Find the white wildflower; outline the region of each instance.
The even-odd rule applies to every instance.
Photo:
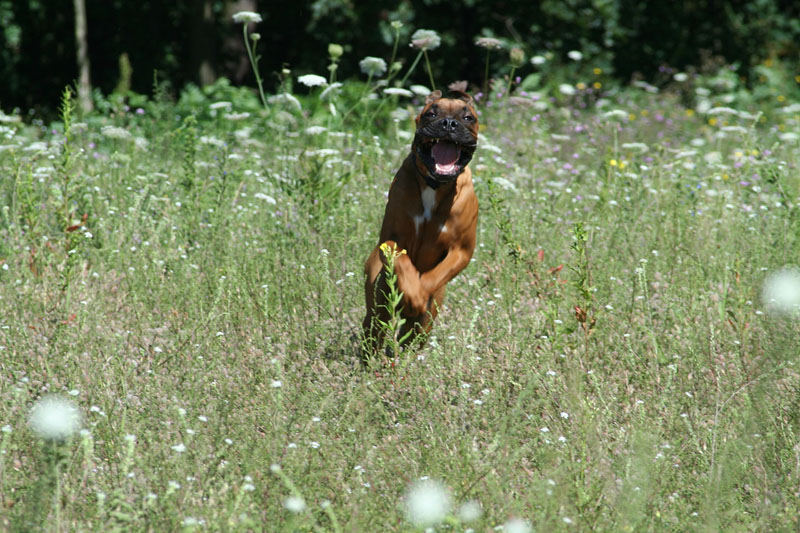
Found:
[[[431,90],[425,86],[416,84],[409,87],[411,91],[418,96],[424,97],[430,94]]]
[[[411,46],[423,50],[433,50],[439,47],[441,43],[441,39],[437,32],[433,30],[419,29],[412,34],[411,39]]]
[[[320,99],[325,100],[334,95],[338,93],[338,90],[344,85],[340,82],[335,82],[327,86],[319,95]]]
[[[268,98],[268,103],[272,105],[277,104],[286,104],[291,107],[298,111],[302,110],[302,106],[300,102],[296,97],[289,93],[282,93],[273,95]]]
[[[283,502],[284,507],[291,512],[295,513],[299,513],[303,512],[306,508],[306,504],[303,498],[298,496],[290,496],[285,498]]]
[[[239,121],[244,120],[250,117],[250,112],[240,112],[238,113],[227,113],[222,116],[227,120],[234,121]]]
[[[720,106],[711,108],[706,111],[707,114],[716,115],[738,115],[739,113],[738,111],[729,107]]]
[[[384,94],[408,97],[412,97],[414,94],[413,92],[407,89],[396,87],[393,87],[384,89]]]
[[[71,401],[56,395],[49,395],[38,400],[33,406],[30,413],[29,424],[32,430],[41,438],[52,441],[63,441],[75,434],[79,430],[81,423],[81,415],[77,406]]]
[[[617,119],[621,120],[623,119],[627,119],[628,115],[626,111],[618,109],[614,109],[606,112],[601,115],[602,118],[607,119]]]
[[[631,143],[623,143],[621,146],[622,149],[627,150],[634,152],[641,153],[645,153],[650,149],[646,144],[638,142],[633,142]]]
[[[516,192],[517,188],[514,184],[505,178],[501,177],[493,177],[492,181],[504,189],[512,192]]]
[[[482,514],[482,509],[480,505],[477,501],[472,500],[464,503],[460,507],[458,511],[458,518],[463,522],[471,522],[479,519]]]
[[[414,525],[423,527],[432,526],[442,522],[449,512],[451,505],[451,499],[448,491],[444,485],[436,481],[426,479],[413,485],[406,495],[406,518]]]
[[[532,528],[529,522],[520,518],[512,518],[506,522],[503,526],[503,533],[532,533]]]
[[[377,77],[381,76],[386,72],[387,66],[385,61],[381,58],[371,56],[367,56],[359,62],[359,66],[362,72],[363,73],[371,77]]]
[[[796,267],[785,267],[768,275],[765,279],[762,290],[762,299],[767,310],[773,312],[781,314],[790,314],[800,311],[800,270]]]
[[[207,144],[218,148],[222,148],[226,145],[224,141],[213,136],[202,136],[197,140],[202,144]]]
[[[575,95],[576,91],[575,87],[569,84],[560,84],[558,88],[561,93],[568,96]]]
[[[321,76],[314,74],[308,74],[297,77],[298,82],[308,87],[312,87],[323,86],[327,85],[327,79]]]
[[[21,116],[17,115],[9,115],[5,114],[1,109],[0,112],[0,123],[12,123],[21,122]]]
[[[232,15],[232,17],[235,23],[258,23],[262,22],[262,18],[260,14],[250,11],[240,11]]]
[[[277,201],[271,196],[264,193],[259,192],[254,194],[254,197],[260,199],[265,200],[268,204],[275,205],[277,204]]]
[[[100,133],[109,138],[116,139],[124,140],[128,140],[132,138],[131,133],[127,130],[123,128],[109,125],[110,126],[103,126]]]
[[[746,134],[748,130],[745,128],[741,126],[735,125],[727,125],[729,126],[724,126],[720,129],[723,131],[731,133],[735,133]]]
[[[308,135],[317,135],[323,133],[327,131],[327,128],[323,126],[315,125],[314,126],[310,126],[305,129],[305,133]]]
[[[488,50],[498,50],[503,48],[503,43],[498,39],[491,37],[480,37],[474,42],[478,46],[484,48]]]
[[[567,53],[567,55],[571,60],[575,61],[579,61],[583,59],[583,53],[577,50],[572,50]]]
[[[340,154],[338,150],[327,148],[322,148],[320,149],[306,151],[306,155],[312,157],[316,156],[325,158]]]

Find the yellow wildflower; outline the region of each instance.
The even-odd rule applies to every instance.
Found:
[[[380,245],[380,249],[384,255],[387,259],[390,257],[395,258],[399,256],[407,253],[405,249],[398,250],[394,243],[391,247],[386,241]]]

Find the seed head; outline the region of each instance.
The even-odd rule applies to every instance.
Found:
[[[449,512],[451,505],[451,500],[449,492],[445,486],[439,482],[431,480],[425,480],[412,485],[406,496],[406,518],[414,525],[423,527],[432,526],[442,522]]]
[[[49,395],[38,400],[32,407],[29,420],[30,427],[42,439],[50,441],[63,441],[71,437],[80,429],[82,417],[78,407],[68,399],[55,395]]]

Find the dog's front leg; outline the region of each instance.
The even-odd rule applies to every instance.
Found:
[[[420,292],[428,295],[433,294],[443,287],[468,265],[472,255],[472,251],[461,245],[457,245],[450,248],[445,258],[432,269],[421,274],[419,280],[420,288]]]
[[[394,271],[397,277],[398,288],[403,294],[403,299],[402,303],[405,313],[409,316],[418,316],[428,312],[428,303],[431,293],[424,290],[420,280],[420,274],[407,254],[402,254],[395,257],[394,262]],[[402,249],[394,241],[384,241],[391,248]],[[385,265],[387,260],[382,255],[382,259]]]

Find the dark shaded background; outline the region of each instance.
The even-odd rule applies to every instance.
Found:
[[[484,52],[473,44],[477,35],[492,35],[521,46],[530,55],[551,51],[558,63],[570,49],[582,50],[588,65],[600,67],[623,83],[635,77],[657,82],[659,67],[700,68],[715,58],[739,65],[739,72],[746,77],[751,66],[768,57],[797,62],[800,52],[800,3],[795,0],[756,0],[647,2],[639,0],[502,0],[490,1],[468,0],[298,0],[294,1],[234,0],[86,0],[92,84],[106,95],[114,90],[120,78],[119,56],[127,53],[132,69],[131,90],[149,95],[156,77],[170,86],[174,95],[188,82],[203,83],[223,75],[237,84],[255,85],[242,46],[241,27],[232,23],[231,14],[240,10],[258,11],[265,20],[252,28],[262,36],[259,46],[261,75],[269,92],[276,86],[281,68],[290,67],[295,75],[311,72],[327,76],[327,45],[332,42],[345,46],[338,79],[360,75],[357,62],[367,54],[390,59],[392,39],[389,20],[404,21],[400,59],[409,62],[415,53],[407,48],[409,34],[419,28],[434,29],[442,35],[442,46],[430,54],[433,69],[441,81],[465,79],[477,84],[482,81]],[[77,78],[73,4],[64,0],[0,0],[0,108],[51,109],[57,105],[60,92]],[[425,70],[418,68],[413,81],[426,82]],[[506,68],[505,57],[492,63],[498,71]]]

